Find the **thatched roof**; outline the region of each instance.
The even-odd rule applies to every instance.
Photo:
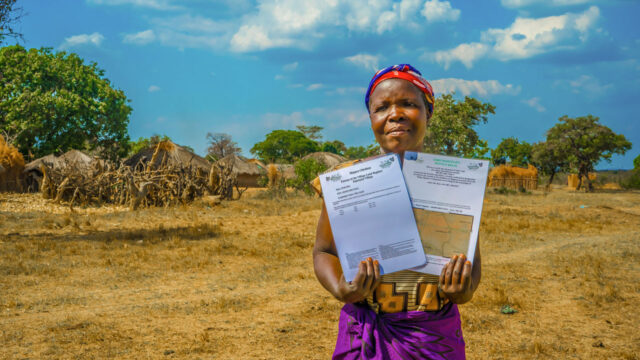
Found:
[[[339,155],[333,153],[327,152],[317,152],[306,155],[301,159],[303,160],[309,159],[311,158],[323,164],[328,168],[330,168],[339,164],[347,161],[347,159]]]
[[[233,173],[237,175],[255,175],[259,176],[265,173],[267,170],[254,162],[250,162],[246,159],[242,157],[235,154],[230,154],[221,159],[216,162],[217,165],[218,163],[227,165],[231,164]]]
[[[277,170],[282,174],[283,178],[287,180],[296,178],[295,168],[294,165],[290,164],[269,164],[276,166]]]
[[[125,166],[134,167],[140,163],[147,164],[153,160],[152,168],[158,168],[164,161],[166,166],[189,167],[191,166],[198,167],[208,172],[210,170],[211,164],[204,158],[170,141],[163,141],[155,145],[142,150],[128,158],[123,163]],[[153,158],[157,150],[155,159]]]
[[[77,150],[71,150],[57,157],[52,154],[50,154],[32,161],[25,166],[24,172],[36,171],[40,172],[40,165],[43,164],[52,169],[62,169],[68,167],[74,167],[79,170],[89,170],[96,159]]]

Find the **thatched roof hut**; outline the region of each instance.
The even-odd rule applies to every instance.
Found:
[[[272,164],[275,165],[278,171],[282,175],[285,180],[288,180],[296,178],[295,168],[294,165],[290,164]]]
[[[258,187],[258,178],[266,173],[265,167],[260,165],[254,161],[250,161],[236,154],[231,154],[217,161],[216,164],[222,164],[225,166],[231,166],[232,172],[236,177],[238,186],[247,187]]]
[[[36,159],[27,164],[24,169],[25,179],[28,191],[39,191],[39,186],[43,175],[41,169],[41,165],[45,165],[49,169],[61,170],[69,167],[86,174],[92,169],[96,161],[103,161],[92,157],[78,150],[71,150],[57,157],[52,154]]]
[[[155,169],[166,166],[185,167],[197,167],[209,173],[211,165],[206,159],[168,140],[142,150],[128,158],[123,163],[125,166],[134,167],[141,165]]]
[[[325,165],[328,169],[339,164],[348,161],[345,157],[332,153],[328,152],[317,152],[306,155],[301,160],[311,159],[310,158],[314,159],[320,163]]]

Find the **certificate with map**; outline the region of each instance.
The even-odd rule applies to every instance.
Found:
[[[438,275],[453,254],[466,254],[467,258],[472,261],[475,253],[484,197],[489,162],[485,160],[469,159],[413,152],[405,152],[403,172],[412,203],[414,214],[427,260],[426,264],[411,270]]]
[[[381,273],[390,273],[419,266],[425,264],[425,257],[406,185],[403,178],[399,155],[390,154],[357,163],[353,165],[320,175],[320,181],[331,228],[344,276],[347,281],[352,281],[358,270],[359,262],[369,257],[380,262]]]

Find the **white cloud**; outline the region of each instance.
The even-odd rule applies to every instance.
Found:
[[[585,93],[589,95],[597,95],[610,90],[613,88],[613,84],[602,84],[599,79],[593,77],[589,75],[582,75],[574,80],[568,82],[571,88],[573,93]]]
[[[477,43],[471,43],[467,44],[461,44],[455,48],[445,51],[438,51],[433,55],[433,59],[437,62],[443,65],[445,69],[448,69],[452,63],[458,61],[462,63],[465,67],[470,68],[472,67],[474,62],[487,54],[488,48],[487,44]],[[426,58],[430,57],[427,53],[422,57]]]
[[[521,89],[520,86],[514,86],[511,84],[502,85],[499,81],[495,80],[477,81],[479,80],[468,80],[453,78],[445,78],[431,81],[434,91],[439,94],[455,92],[465,96],[473,94],[480,96],[499,95],[497,94],[515,95],[519,93]]]
[[[598,7],[593,6],[581,13],[567,13],[563,15],[538,18],[525,18],[519,17],[506,29],[488,29],[481,34],[481,42],[462,44],[450,50],[436,52],[433,59],[447,68],[454,62],[459,61],[468,68],[472,67],[474,62],[483,57],[490,57],[505,61],[528,58],[538,55],[555,51],[576,49],[585,44],[593,33],[602,31],[595,26],[600,17],[600,11]],[[423,58],[428,59],[430,54],[424,54]]]
[[[65,50],[74,47],[85,45],[91,45],[99,47],[104,39],[105,39],[103,35],[97,32],[90,34],[80,34],[65,38],[64,42],[59,46],[59,50]]]
[[[452,8],[449,1],[429,0],[425,2],[421,14],[430,22],[458,21],[461,11],[457,9]]]
[[[367,89],[364,87],[338,87],[330,91],[324,92],[328,95],[338,95],[357,94],[364,95]]]
[[[298,62],[292,62],[294,63],[287,64],[283,66],[283,70],[286,71],[294,71],[298,66],[299,65]]]
[[[357,127],[369,124],[369,118],[367,112],[363,109],[355,109],[357,110],[340,108],[316,108],[305,111],[310,117],[314,117],[322,119],[321,123],[327,124],[328,127],[333,128],[337,128],[345,125],[349,125]]]
[[[505,7],[514,9],[519,8],[526,7],[534,5],[549,6],[557,7],[558,6],[566,6],[584,4],[594,2],[593,0],[501,0],[501,4]]]
[[[155,85],[151,85],[150,87],[149,85],[148,92],[153,93],[151,92],[156,92],[161,90],[161,88]]]
[[[155,33],[151,30],[147,30],[132,34],[126,34],[123,39],[123,42],[126,43],[141,45],[147,44],[154,41],[156,38]]]
[[[282,76],[284,75],[278,74],[276,76],[275,74],[274,80],[282,80],[286,77]]]
[[[172,1],[168,0],[88,0],[89,3],[100,5],[131,5],[139,7],[144,7],[159,10],[176,10],[181,8],[179,6],[171,5]]]
[[[238,52],[256,51],[279,47],[293,47],[303,49],[312,49],[316,41],[325,37],[328,33],[344,30],[355,33],[376,33],[380,34],[391,31],[399,27],[416,27],[424,0],[403,0],[399,2],[391,0],[309,0],[305,1],[291,0],[262,0],[258,6],[258,11],[243,18],[242,23],[231,39],[231,48]],[[460,10],[451,8],[450,2],[441,2],[430,0],[430,7],[436,8],[428,15],[435,21],[457,19]]]
[[[292,112],[291,114],[267,113],[261,116],[262,123],[265,128],[270,129],[289,129],[293,128],[297,125],[301,125],[304,124],[303,116],[303,112]]]
[[[308,91],[312,91],[317,90],[323,87],[323,84],[317,83],[315,83],[310,85],[305,89]]]
[[[370,71],[375,72],[380,69],[379,64],[380,60],[380,56],[362,53],[347,57],[346,56],[345,60],[354,64],[355,65],[363,68]]]
[[[539,112],[545,112],[546,110],[546,108],[540,104],[540,98],[536,97],[533,97],[533,98],[521,101],[534,109]]]
[[[515,22],[507,29],[490,29],[482,34],[483,40],[493,43],[493,54],[501,60],[520,59],[525,58],[555,50],[575,48],[579,43],[587,41],[589,31],[598,20],[600,13],[598,7],[592,6],[584,12],[576,14],[570,13],[558,16],[553,16],[535,19],[527,18],[516,18]]]

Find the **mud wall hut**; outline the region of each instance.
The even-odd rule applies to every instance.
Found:
[[[259,178],[267,173],[264,165],[260,165],[254,161],[250,161],[236,154],[231,154],[215,162],[218,164],[232,167],[232,173],[236,178],[237,186],[242,187],[259,187]]]

